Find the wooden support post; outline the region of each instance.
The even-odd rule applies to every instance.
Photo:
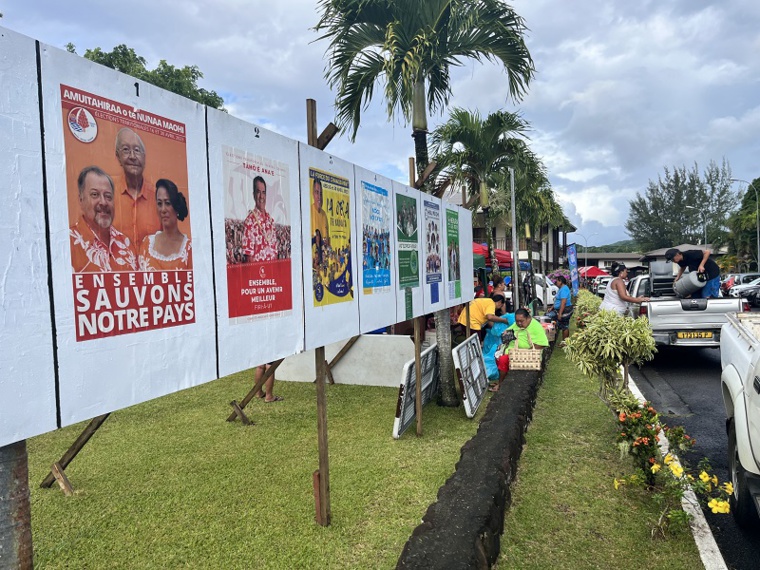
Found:
[[[0,446],[0,568],[33,570],[33,548],[27,450],[25,439],[8,445]]]
[[[283,362],[283,358],[272,363],[270,367],[266,370],[259,382],[256,382],[253,387],[238,405],[241,411],[245,408],[255,395],[259,391],[270,376],[274,374],[276,369]],[[227,419],[228,422],[232,422],[239,416],[234,410]]]
[[[328,437],[327,428],[327,407],[325,385],[326,364],[324,347],[318,347],[315,352],[317,376],[316,386],[318,442],[319,454],[319,484],[318,505],[319,513],[317,520],[321,526],[329,526],[331,521],[330,502],[329,471]]]
[[[423,432],[422,427],[422,396],[421,398],[422,384],[421,353],[421,331],[422,327],[419,316],[414,319],[414,334],[415,356],[415,368],[416,380],[415,384],[416,388],[415,393],[415,410],[417,422],[416,423],[417,436],[422,436]]]
[[[230,404],[235,414],[241,421],[245,425],[252,425],[253,423],[247,416],[237,402],[238,401],[232,400]]]
[[[415,160],[413,157],[409,157],[408,162],[409,160],[409,186],[410,186],[414,187],[415,181]]]
[[[437,165],[436,161],[431,161],[425,169],[422,174],[418,179],[413,182],[413,186],[417,189],[420,189],[427,181],[430,176]]]
[[[73,488],[70,483],[60,463],[57,462],[52,465],[51,472],[54,476],[65,496],[72,496],[74,493]]]
[[[357,335],[348,340],[344,346],[341,349],[329,363],[326,362],[326,372],[327,378],[330,384],[334,384],[334,379],[332,373],[332,368],[337,365],[339,361],[343,358],[359,339],[361,335]],[[316,383],[316,376],[314,382],[312,383]]]
[[[313,99],[307,99],[306,103],[307,123],[307,142],[309,146],[317,147],[318,143],[317,128],[317,116],[316,101]]]
[[[316,147],[323,151],[329,143],[339,131],[337,126],[331,122],[327,126],[319,136],[317,139]]]
[[[59,466],[61,470],[65,470],[71,462],[111,414],[107,413],[92,419],[77,439],[55,465]],[[51,471],[43,481],[40,486],[43,488],[50,488],[56,480],[54,473]]]
[[[313,491],[315,502],[315,519],[318,524],[322,526],[327,526],[322,517],[320,494],[320,481],[319,470],[315,470],[313,473]]]

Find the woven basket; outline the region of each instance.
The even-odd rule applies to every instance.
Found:
[[[535,349],[531,339],[530,334],[526,332],[531,348],[527,349],[518,348],[519,338],[514,347],[509,350],[509,364],[511,370],[540,370],[542,365],[543,355],[543,350],[539,350]]]

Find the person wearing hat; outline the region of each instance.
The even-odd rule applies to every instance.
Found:
[[[672,248],[666,251],[665,256],[666,260],[678,264],[680,268],[674,282],[680,280],[687,266],[691,272],[695,271],[706,274],[708,279],[704,287],[694,294],[702,298],[716,298],[720,296],[720,270],[716,262],[711,259],[709,250],[689,250],[682,252],[676,248]]]
[[[612,262],[611,271],[613,278],[607,286],[604,298],[600,306],[600,310],[609,310],[614,311],[623,316],[627,309],[627,303],[640,303],[649,301],[649,297],[633,297],[628,294],[625,284],[625,280],[628,276],[628,269],[623,263]]]

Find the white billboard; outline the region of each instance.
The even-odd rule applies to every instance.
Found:
[[[358,221],[357,246],[358,295],[359,299],[360,331],[366,333],[394,324],[396,320],[396,263],[395,228],[393,210],[393,186],[390,180],[357,166],[355,170],[355,186],[357,194],[354,217]]]
[[[425,314],[423,302],[423,267],[421,211],[423,194],[417,190],[394,181],[394,206],[397,259],[395,266],[398,283],[396,313],[396,321],[401,322]]]
[[[0,447],[56,429],[56,397],[53,352],[53,339],[48,271],[43,186],[42,156],[35,41],[5,29],[0,29],[0,83],[3,87],[0,99],[0,170],[5,174],[2,188],[4,205],[0,212],[0,265],[3,269],[0,285],[0,401]]]
[[[41,45],[41,68],[50,226],[50,241],[58,351],[61,423],[67,425],[217,378],[204,106],[50,46]]]
[[[219,111],[208,109],[209,164],[216,270],[220,375],[223,376],[302,351],[304,346],[303,311],[301,215],[297,142]]]
[[[354,168],[352,164],[310,146],[299,144],[303,253],[305,336],[305,349],[320,347],[359,334],[359,318],[356,271],[358,225],[354,215],[352,202],[358,198],[354,186]]]
[[[424,310],[426,314],[434,312],[447,307],[444,278],[445,236],[445,226],[443,220],[443,212],[442,201],[438,198],[424,194],[421,198],[421,222],[423,262],[423,288]]]

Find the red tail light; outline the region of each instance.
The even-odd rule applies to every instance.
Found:
[[[744,299],[742,301],[742,311],[745,312],[750,312],[750,305],[748,300]]]
[[[639,308],[639,315],[642,316],[647,316],[648,314],[648,309],[646,305],[645,304],[641,304]]]

